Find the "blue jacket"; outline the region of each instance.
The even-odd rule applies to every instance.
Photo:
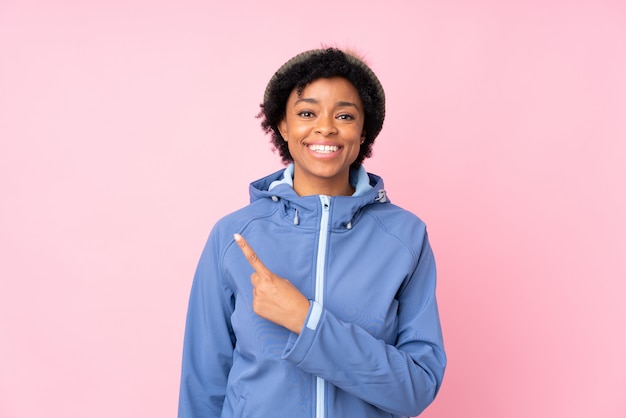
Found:
[[[268,191],[270,184],[281,178],[283,170],[250,184],[251,204],[223,218],[213,228],[199,262],[192,287],[185,331],[179,410],[179,418],[238,417],[288,418],[301,417],[393,417],[417,415],[432,402],[442,382],[446,361],[435,294],[436,278],[435,263],[424,224],[418,217],[388,202],[381,177],[369,174],[372,189],[359,196],[298,196],[288,184],[281,184]],[[233,233],[242,234],[267,267],[279,276],[289,279],[311,302],[308,318],[299,336],[258,316],[252,310],[251,267],[234,241]]]

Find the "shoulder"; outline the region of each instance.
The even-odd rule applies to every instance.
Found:
[[[410,211],[391,203],[379,204],[372,205],[364,212],[363,216],[369,219],[369,222],[375,222],[381,234],[387,236],[386,242],[394,241],[409,252],[416,260],[424,248],[429,246],[428,241],[426,223],[419,217]]]
[[[404,230],[409,229],[411,234],[418,230],[425,230],[426,226],[423,220],[413,213],[393,203],[388,199],[383,179],[381,176],[372,173],[368,173],[369,178],[372,189],[369,193],[369,198],[373,198],[375,203],[371,203],[365,206],[365,213],[377,220],[384,229],[400,233]]]
[[[411,234],[419,230],[425,230],[426,226],[425,222],[415,214],[403,208],[392,203],[379,204],[381,205],[374,204],[369,207],[365,214],[375,219],[385,229],[391,231],[396,231],[400,232],[409,230]]]
[[[275,213],[279,206],[268,204],[267,199],[257,200],[239,209],[224,216],[216,222],[213,228],[212,234],[227,234],[231,239],[233,233],[239,232],[246,228],[247,225],[258,220],[269,218]]]
[[[221,266],[224,258],[235,246],[233,237],[235,233],[240,233],[246,229],[250,224],[258,220],[271,217],[276,209],[276,205],[271,206],[263,203],[263,201],[256,201],[252,203],[226,215],[219,219],[213,226],[204,245],[200,260],[200,266],[207,263],[213,263],[217,266]],[[239,254],[238,250],[234,253]]]

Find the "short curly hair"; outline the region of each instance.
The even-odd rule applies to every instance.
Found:
[[[326,48],[307,51],[300,54],[287,61],[273,76],[266,87],[264,98],[258,117],[262,119],[261,125],[264,131],[271,135],[271,141],[285,164],[293,161],[286,142],[279,131],[278,125],[284,118],[286,114],[286,104],[289,96],[295,88],[300,94],[305,86],[314,81],[321,78],[342,77],[351,82],[355,87],[359,94],[365,112],[364,125],[365,139],[360,148],[359,154],[351,166],[357,168],[362,164],[363,160],[371,156],[373,143],[382,128],[385,115],[385,96],[381,83],[373,72],[362,60],[351,54],[335,48]]]

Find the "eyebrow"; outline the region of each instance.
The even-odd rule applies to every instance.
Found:
[[[355,109],[360,110],[359,106],[356,104],[352,102],[344,101],[340,101],[335,104],[338,107],[348,107],[346,106],[357,108]],[[294,105],[299,103],[302,102],[314,104],[319,104],[319,101],[313,98],[300,98],[295,101]]]

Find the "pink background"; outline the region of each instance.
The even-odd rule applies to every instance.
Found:
[[[247,183],[281,167],[255,117],[265,84],[279,65],[296,53],[325,43],[356,48],[366,55],[387,90],[387,122],[366,168],[385,177],[391,200],[417,213],[428,223],[439,266],[439,300],[450,364],[439,397],[422,417],[569,417],[626,417],[626,261],[626,2],[603,0],[555,1],[316,1],[217,2],[194,0],[69,1],[1,0],[0,13],[0,417],[42,417],[173,417],[176,411],[184,319],[193,270],[213,222],[247,202]]]

